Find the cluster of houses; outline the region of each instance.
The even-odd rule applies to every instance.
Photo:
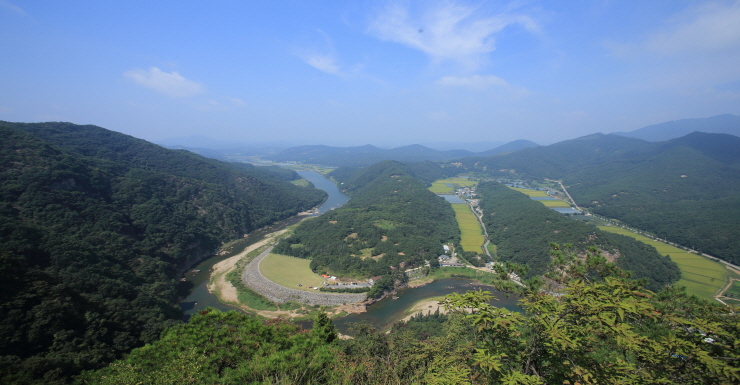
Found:
[[[323,283],[325,287],[334,289],[339,288],[344,288],[348,287],[355,288],[369,287],[382,278],[382,276],[378,276],[371,278],[366,282],[337,282],[338,277],[334,276],[330,276],[325,274],[321,274],[322,277],[327,280]],[[335,281],[333,282],[327,282],[329,281]]]
[[[474,197],[476,195],[474,186],[463,186],[465,187],[461,187],[456,190],[456,194],[459,196],[462,196],[470,198]]]
[[[439,265],[441,267],[465,267],[465,265],[459,262],[457,258],[446,254],[443,254],[438,257]],[[443,246],[445,253],[449,253],[451,250],[448,244]]]

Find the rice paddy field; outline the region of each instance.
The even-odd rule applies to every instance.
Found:
[[[309,266],[310,262],[309,260],[271,253],[261,261],[259,268],[261,273],[268,279],[283,286],[290,288],[309,291],[309,287],[322,285],[324,278],[312,271]],[[302,284],[299,288],[298,284]]]
[[[559,208],[567,208],[571,207],[569,204],[563,201],[559,200],[555,199],[557,200],[538,200],[538,203],[539,202],[550,208],[554,207]]]
[[[483,244],[485,243],[485,238],[479,223],[475,215],[467,204],[451,204],[452,207],[455,212],[456,219],[461,232],[461,246],[464,251],[481,253]]]
[[[512,189],[520,192],[531,197],[548,197],[548,196],[546,191],[527,189],[522,188],[508,187]]]
[[[728,272],[724,265],[696,254],[687,252],[683,250],[659,241],[656,241],[628,230],[620,228],[608,226],[598,226],[602,230],[632,237],[644,243],[654,246],[661,255],[667,255],[677,264],[681,271],[683,277],[675,284],[681,286],[685,286],[689,294],[693,294],[699,297],[711,300],[720,289],[726,285],[726,279]]]
[[[531,198],[544,198],[548,196],[546,191],[535,190],[520,188],[508,187],[529,196]],[[571,207],[569,203],[556,199],[551,200],[536,200],[549,208],[567,208]]]
[[[448,178],[433,182],[429,190],[437,194],[445,194],[452,193],[455,187],[451,187],[447,185],[468,186],[476,186],[479,182],[461,178]]]

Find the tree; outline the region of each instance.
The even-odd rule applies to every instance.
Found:
[[[311,333],[316,337],[325,342],[330,343],[337,339],[337,333],[335,328],[328,316],[325,312],[322,311],[317,313],[314,319],[313,327]]]
[[[523,314],[487,305],[491,292],[480,291],[448,296],[446,306],[457,311],[466,311],[475,326],[479,341],[474,358],[474,366],[488,383],[515,383],[532,384],[555,383],[580,384],[598,383],[629,384],[689,383],[714,384],[735,383],[740,380],[740,319],[734,311],[690,297],[674,287],[658,296],[642,287],[643,282],[633,280],[593,250],[584,258],[579,258],[567,249],[553,244],[553,263],[548,276],[549,284],[541,290],[537,284],[529,286],[520,304],[527,312]],[[557,287],[563,287],[560,294],[547,293]]]

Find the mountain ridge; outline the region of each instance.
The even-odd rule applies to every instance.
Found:
[[[740,116],[729,114],[723,114],[705,118],[699,118],[683,119],[660,123],[643,127],[629,132],[614,132],[611,134],[641,139],[652,142],[657,142],[664,141],[681,137],[693,132],[718,133],[728,134],[736,136],[740,136]]]

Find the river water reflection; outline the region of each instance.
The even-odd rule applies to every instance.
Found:
[[[502,306],[512,310],[520,311],[516,304],[516,299],[506,298],[504,294],[496,291],[490,287],[477,285],[468,280],[460,279],[446,279],[436,281],[418,288],[404,289],[398,291],[398,300],[386,299],[370,306],[367,312],[358,314],[352,314],[333,321],[339,331],[346,334],[351,334],[350,327],[352,323],[364,321],[379,329],[386,329],[396,322],[407,316],[406,311],[415,303],[426,298],[445,295],[452,293],[461,293],[479,288],[491,291],[499,299],[491,303],[497,306]],[[229,257],[227,256],[216,256],[204,261],[185,273],[185,278],[193,287],[191,293],[179,303],[186,318],[198,311],[211,307],[224,311],[235,310],[243,312],[241,309],[225,304],[220,303],[216,297],[207,290],[207,285],[213,265]],[[349,200],[348,196],[340,192],[336,185],[330,180],[315,171],[298,171],[299,175],[313,183],[316,188],[320,188],[328,193],[328,199],[318,208],[318,215],[342,206]],[[300,221],[304,217],[292,217],[267,228],[261,229],[249,234],[243,245],[245,247],[261,240],[267,235]],[[300,323],[305,327],[311,327],[311,322]]]
[[[355,313],[332,321],[337,329],[344,334],[352,335],[351,328],[352,324],[359,322],[366,322],[378,329],[382,330],[386,329],[407,316],[406,310],[412,307],[417,302],[427,298],[455,293],[463,293],[468,291],[481,289],[492,293],[496,299],[489,302],[494,306],[506,308],[513,311],[522,311],[517,305],[518,297],[507,297],[506,293],[500,292],[489,286],[481,285],[469,280],[452,278],[434,281],[424,286],[399,290],[397,294],[398,299],[394,300],[389,298],[370,305],[365,313]]]

